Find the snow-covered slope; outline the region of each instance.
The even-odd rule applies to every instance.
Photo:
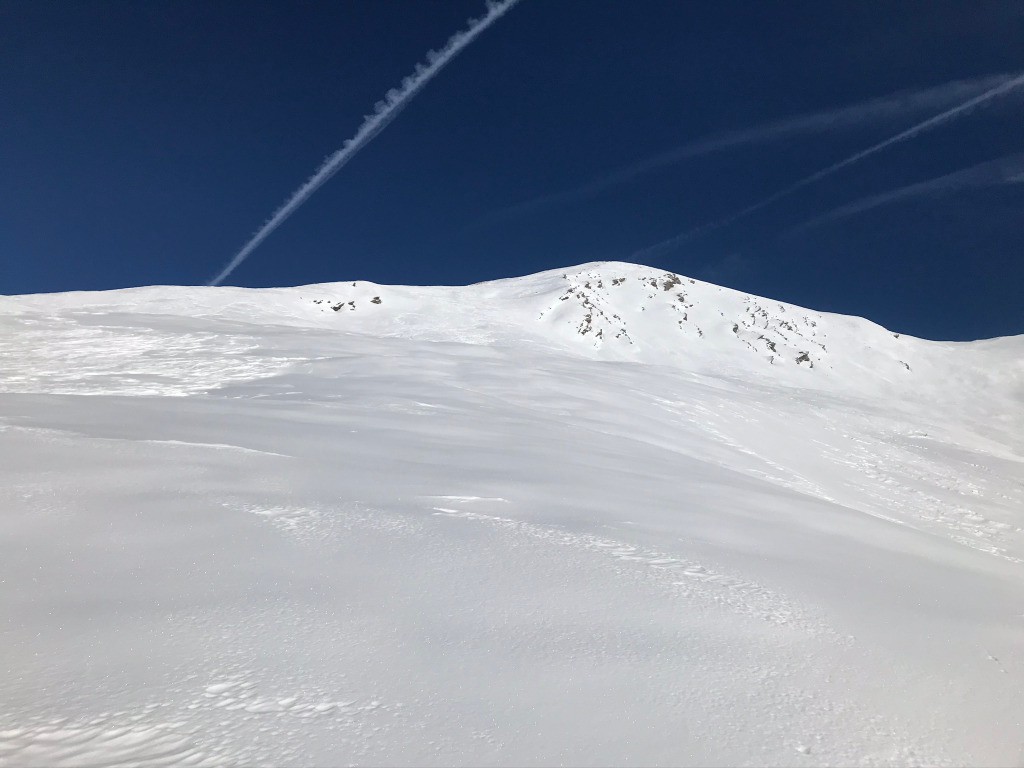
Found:
[[[884,763],[1018,764],[1024,753],[1024,336],[955,345],[910,338],[858,318],[816,312],[636,265],[597,263],[464,287],[406,287],[347,282],[282,289],[156,287],[96,293],[0,297],[0,630],[7,672],[0,684],[0,765],[106,764],[823,764]]]

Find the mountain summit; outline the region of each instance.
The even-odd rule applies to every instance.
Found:
[[[319,328],[370,336],[487,345],[522,345],[588,359],[672,366],[686,371],[735,376],[808,388],[930,400],[967,407],[980,390],[990,397],[1009,397],[1018,407],[1024,398],[1024,336],[965,343],[927,341],[888,330],[863,318],[825,313],[734,290],[654,268],[618,262],[596,262],[531,275],[463,286],[387,286],[363,281],[341,282],[273,289],[211,288],[162,286],[89,293],[48,294],[0,298],[0,314],[17,315],[35,310],[63,313],[68,318],[105,313],[184,317],[249,324]]]

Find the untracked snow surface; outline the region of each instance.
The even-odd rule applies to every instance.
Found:
[[[0,766],[461,764],[1021,765],[1024,761],[1024,336],[953,345],[900,336],[862,319],[818,313],[636,265],[601,263],[475,286],[415,288],[349,282],[271,290],[172,287],[0,298]]]

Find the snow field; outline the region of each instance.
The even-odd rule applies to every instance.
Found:
[[[271,290],[152,288],[110,293],[0,298],[0,587],[5,674],[0,682],[0,765],[681,764],[803,765],[1017,764],[1022,756],[1024,493],[1021,338],[955,345],[899,337],[865,321],[812,312],[632,265],[601,264],[478,286],[422,289],[346,283]]]

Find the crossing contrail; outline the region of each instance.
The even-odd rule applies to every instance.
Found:
[[[642,259],[665,252],[701,233],[718,229],[765,207],[849,166],[867,158],[892,146],[903,142],[969,111],[1024,84],[1024,73],[990,89],[981,94],[915,125],[895,135],[792,184],[755,203],[725,217],[704,224],[675,236],[634,252],[629,260]]]
[[[982,163],[971,167],[860,199],[836,208],[823,215],[813,218],[793,230],[800,231],[861,214],[884,205],[927,196],[936,196],[953,193],[965,189],[976,189],[1007,185],[1024,184],[1024,154],[1018,154]]]
[[[695,158],[742,147],[849,129],[870,124],[886,124],[901,119],[913,119],[938,109],[943,109],[1009,81],[1013,75],[1002,74],[967,80],[956,81],[922,90],[901,92],[855,104],[823,111],[798,115],[764,124],[698,139],[611,171],[584,184],[544,194],[491,212],[466,230],[476,230],[539,211],[566,205],[592,198],[608,190],[631,182],[643,175]]]
[[[207,285],[214,286],[219,285],[275,230],[313,194],[389,124],[418,92],[447,64],[478,36],[515,5],[520,0],[489,0],[484,17],[468,21],[468,28],[452,36],[441,50],[427,52],[426,63],[418,64],[413,73],[402,81],[399,87],[388,91],[384,99],[377,103],[372,114],[366,117],[354,136],[345,142],[342,148],[330,155],[316,172],[272,215],[242,248]]]

